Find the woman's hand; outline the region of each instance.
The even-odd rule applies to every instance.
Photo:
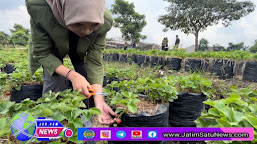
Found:
[[[80,89],[82,90],[81,93],[86,96],[89,96],[89,92],[88,90],[92,88],[88,81],[81,75],[78,73],[74,71],[72,71],[69,75],[69,77],[68,77],[71,82],[72,82],[73,90],[77,90]]]
[[[116,120],[116,118],[113,119],[111,116],[111,115],[115,117],[117,115],[110,107],[106,102],[102,101],[103,102],[99,102],[95,104],[97,109],[101,110],[102,114],[103,115],[98,115],[98,119],[100,124],[110,125],[111,124],[115,122]]]

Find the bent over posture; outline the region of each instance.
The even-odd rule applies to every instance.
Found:
[[[105,7],[105,0],[26,0],[26,4],[29,15],[30,13],[31,33],[31,37],[29,51],[29,68],[32,75],[42,64],[43,68],[44,78],[43,93],[46,93],[50,91],[56,92],[65,90],[66,87],[65,82],[65,78],[71,81],[74,90],[82,89],[82,93],[86,96],[90,95],[88,89],[91,89],[92,85],[97,92],[102,92],[102,87],[104,70],[103,65],[103,53],[105,46],[106,33],[111,29],[113,21],[112,17]],[[111,115],[116,115],[106,103],[102,95],[94,95],[86,104],[88,108],[95,106],[101,110],[102,115],[98,116],[100,124],[109,124],[113,123],[115,119],[111,119]],[[63,58],[68,54],[75,69],[75,71],[71,70],[63,65]]]

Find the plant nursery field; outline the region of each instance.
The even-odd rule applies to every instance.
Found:
[[[154,50],[145,51],[131,50],[119,50],[109,49],[105,51],[103,58],[104,62],[105,74],[103,83],[104,91],[107,95],[105,100],[118,115],[118,118],[122,121],[114,123],[111,127],[254,127],[254,140],[250,142],[220,141],[190,142],[167,142],[167,144],[193,143],[222,144],[226,144],[257,143],[257,77],[256,73],[257,69],[257,55],[246,52],[201,52],[188,54],[181,50],[167,52]],[[33,76],[28,72],[28,58],[26,50],[2,49],[0,55],[0,143],[26,143],[17,141],[12,135],[8,119],[12,119],[17,114],[23,112],[28,113],[36,117],[50,117],[61,122],[66,127],[73,129],[74,135],[70,138],[61,138],[50,143],[84,143],[77,140],[77,127],[84,127],[79,115],[83,115],[88,120],[93,117],[95,127],[108,127],[97,122],[95,116],[102,113],[96,108],[87,109],[84,103],[85,97],[78,91],[73,91],[70,89],[56,93],[50,92],[42,97],[43,71],[41,67]],[[64,59],[64,65],[74,69],[68,57]],[[33,138],[27,143],[45,143]],[[97,143],[108,143],[106,141]]]

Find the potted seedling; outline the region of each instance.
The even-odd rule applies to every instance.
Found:
[[[11,101],[20,102],[25,99],[28,98],[33,99],[31,100],[36,100],[41,97],[42,97],[42,92],[43,84],[42,86],[43,80],[43,72],[42,68],[41,68],[34,73],[34,75],[31,75],[28,71],[26,64],[26,62],[16,65],[17,70],[10,74],[9,73],[9,78],[7,81],[9,88],[10,90],[11,88],[11,95],[10,99]]]
[[[176,86],[179,91],[180,91],[178,95],[178,99],[174,100],[174,102],[170,102],[169,107],[170,112],[169,117],[170,125],[176,127],[194,127],[195,125],[194,120],[198,118],[205,107],[203,103],[206,99],[206,96],[210,96],[211,94],[211,88],[212,84],[210,80],[204,78],[200,75],[196,74],[190,74],[192,75],[184,76],[170,77],[171,83]]]

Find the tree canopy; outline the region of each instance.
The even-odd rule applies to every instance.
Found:
[[[257,40],[255,40],[255,44],[249,49],[251,51],[249,52],[256,53],[257,51]]]
[[[202,38],[199,43],[198,51],[199,50],[200,51],[204,51],[208,50],[209,46],[208,45],[209,43],[207,39],[203,38]]]
[[[11,41],[14,46],[16,45],[20,45],[24,46],[27,45],[29,38],[29,29],[24,28],[22,25],[18,24],[14,24],[14,29],[10,29],[10,30],[12,34]]]
[[[174,30],[180,30],[186,34],[195,34],[195,51],[198,51],[198,40],[199,32],[203,32],[207,27],[212,25],[217,24],[221,21],[224,26],[228,26],[234,20],[238,20],[242,17],[254,11],[255,7],[254,3],[250,1],[228,0],[163,0],[170,3],[170,5],[167,9],[168,14],[162,15],[159,17],[158,21],[165,26],[164,32],[169,29]]]
[[[244,42],[242,42],[237,44],[229,43],[229,46],[227,47],[227,51],[234,51],[243,50],[244,51],[248,49],[248,47],[244,46]]]
[[[145,35],[141,35],[140,33],[146,25],[145,16],[143,13],[142,15],[134,11],[135,6],[134,3],[130,3],[124,0],[115,0],[115,2],[112,6],[112,7],[111,11],[115,18],[114,17],[115,24],[114,22],[114,27],[120,28],[122,34],[122,38],[129,40],[134,39],[132,38],[141,39],[146,39],[146,37]]]

